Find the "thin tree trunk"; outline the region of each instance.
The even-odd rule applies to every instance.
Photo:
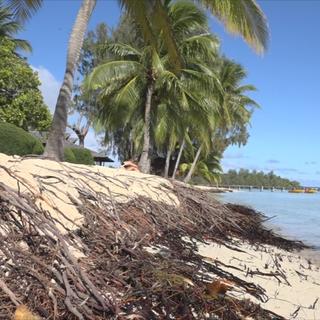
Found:
[[[181,144],[178,155],[175,165],[174,170],[172,177],[172,179],[175,179],[176,175],[180,162],[181,158],[185,145],[185,137],[184,137]]]
[[[81,135],[78,136],[79,142],[79,146],[83,148],[84,148],[84,144],[85,136],[81,134]]]
[[[66,67],[63,83],[60,90],[53,118],[53,120],[45,150],[44,156],[58,161],[62,161],[64,152],[63,150],[64,146],[65,132],[67,124],[67,109],[71,99],[74,75],[76,66],[80,53],[90,17],[96,4],[96,0],[83,0],[82,4],[73,27],[69,42]]]
[[[84,147],[84,142],[85,138],[88,133],[90,127],[90,123],[92,122],[88,121],[87,121],[86,125],[81,128],[81,133],[79,137],[79,146]]]
[[[193,174],[197,163],[201,153],[202,147],[203,146],[200,146],[197,152],[190,169],[187,175],[184,180],[185,183],[188,183],[192,177]]]
[[[84,141],[87,134],[89,130],[90,125],[90,121],[87,121],[87,124],[81,128],[80,125],[81,119],[78,124],[73,126],[67,125],[69,128],[73,130],[73,131],[77,136],[79,144],[80,147],[84,147]]]
[[[164,177],[167,178],[168,178],[168,176],[170,164],[171,157],[172,151],[170,148],[169,150],[167,150],[166,160],[165,164]]]
[[[145,113],[144,134],[143,148],[139,163],[139,168],[141,172],[146,173],[150,173],[150,168],[151,164],[150,157],[150,138],[151,116],[151,107],[152,97],[154,90],[154,83],[152,79],[151,82],[148,87],[147,91],[145,107]]]

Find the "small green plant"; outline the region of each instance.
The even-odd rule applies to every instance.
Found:
[[[0,122],[0,153],[4,153],[8,155],[17,155],[21,156],[31,154],[42,154],[44,150],[41,142],[35,137],[29,133],[22,129],[12,124],[7,123],[3,122]]]
[[[70,147],[66,147],[65,149],[64,147],[64,161],[67,162],[72,163],[76,163],[76,159],[74,154],[71,148]]]
[[[93,165],[94,163],[94,159],[89,149],[84,148],[70,147],[66,147],[64,150],[64,161],[72,163],[80,164]]]

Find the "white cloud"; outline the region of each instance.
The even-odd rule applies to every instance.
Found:
[[[36,67],[32,66],[32,69],[37,72],[41,83],[40,89],[42,93],[45,102],[48,106],[52,114],[54,111],[57,99],[61,84],[54,76],[49,70],[42,66]]]

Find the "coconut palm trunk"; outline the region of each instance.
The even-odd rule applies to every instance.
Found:
[[[202,146],[200,146],[197,152],[190,169],[187,175],[184,180],[185,183],[188,183],[192,177],[193,174],[197,163],[200,156],[202,150]]]
[[[177,171],[178,170],[181,158],[185,145],[186,141],[185,142],[185,137],[184,137],[181,144],[178,155],[175,165],[172,177],[172,179],[175,179]]]
[[[168,176],[170,164],[171,157],[172,151],[171,149],[168,149],[167,152],[165,165],[164,176],[166,178],[168,178]]]
[[[143,132],[144,132],[143,148],[139,162],[139,168],[141,172],[146,173],[150,173],[151,162],[150,157],[150,139],[151,117],[151,109],[152,97],[154,90],[154,82],[152,79],[147,89],[146,99],[145,106],[145,111],[144,120],[145,120]]]
[[[91,15],[96,4],[96,0],[83,0],[82,4],[73,27],[69,42],[66,67],[63,83],[60,90],[53,118],[53,120],[45,150],[44,156],[59,161],[63,160],[64,137],[67,124],[67,110],[71,99],[75,68],[78,60],[89,21]]]

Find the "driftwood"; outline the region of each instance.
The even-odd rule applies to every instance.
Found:
[[[285,240],[262,226],[264,216],[244,207],[231,205],[224,206],[208,196],[205,192],[192,190],[176,184],[175,190],[180,202],[180,207],[170,206],[141,197],[122,204],[115,202],[111,194],[97,194],[92,190],[79,185],[80,202],[70,197],[84,217],[84,222],[74,230],[66,233],[59,232],[58,223],[51,217],[50,213],[35,205],[36,198],[42,195],[16,191],[0,182],[0,319],[10,319],[18,305],[23,304],[44,319],[209,319],[242,319],[248,315],[257,319],[281,319],[283,318],[247,300],[241,300],[225,295],[213,297],[207,293],[208,284],[217,279],[225,279],[261,301],[268,299],[263,288],[238,278],[221,268],[219,263],[210,263],[198,254],[196,242],[216,241],[237,248],[233,238],[245,239],[252,243],[271,244],[289,250],[303,247],[303,243]],[[41,178],[43,188],[53,183],[51,176]],[[74,251],[82,252],[79,258]],[[274,276],[283,277],[280,271]],[[123,183],[120,181],[113,181],[109,183]],[[68,217],[68,212],[63,212],[64,216]],[[91,177],[96,179],[104,177]]]

